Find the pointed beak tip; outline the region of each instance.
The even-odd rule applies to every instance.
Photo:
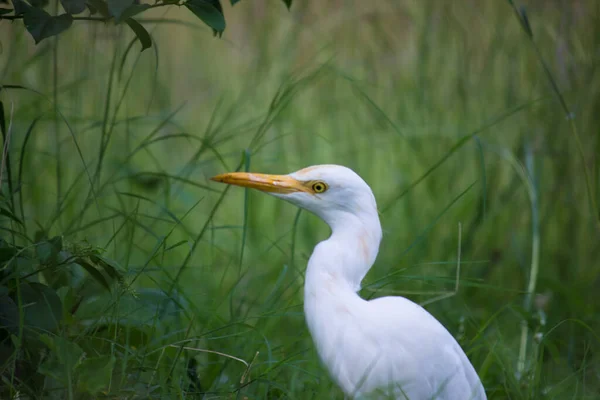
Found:
[[[224,178],[223,180],[223,174],[219,174],[209,178],[211,180],[217,182],[223,182]]]

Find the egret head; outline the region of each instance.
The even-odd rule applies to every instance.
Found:
[[[318,165],[305,168],[287,175],[273,175],[239,172],[221,174],[210,179],[214,181],[257,189],[290,202],[319,216],[332,227],[350,216],[354,216],[362,220],[370,218],[376,218],[378,222],[376,201],[371,189],[360,176],[350,169],[339,165]]]

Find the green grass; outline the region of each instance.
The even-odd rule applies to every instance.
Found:
[[[405,295],[420,304],[454,289],[461,223],[459,293],[426,306],[460,341],[481,376],[490,399],[593,398],[600,396],[600,288],[598,190],[600,142],[598,138],[598,32],[600,9],[593,0],[572,3],[527,2],[528,26],[508,2],[375,1],[294,2],[291,13],[276,1],[253,0],[225,8],[228,26],[222,39],[214,39],[209,30],[175,7],[148,16],[183,20],[180,24],[148,24],[155,46],[140,54],[139,45],[125,27],[77,22],[70,31],[35,47],[20,23],[1,22],[0,95],[10,138],[2,182],[5,205],[23,224],[2,214],[2,239],[37,256],[3,255],[0,295],[11,292],[19,327],[0,333],[0,397],[65,398],[153,398],[213,398],[343,398],[319,362],[304,321],[301,302],[304,270],[314,244],[328,236],[328,228],[317,218],[275,198],[237,188],[225,189],[207,179],[217,173],[238,169],[284,174],[317,163],[339,163],[355,169],[373,188],[380,210],[385,235],[377,262],[365,281],[362,296]],[[63,319],[40,327],[27,319],[27,278],[58,289]],[[68,259],[50,260],[52,243],[43,239],[62,235],[63,249],[75,257],[95,260],[92,248],[102,248],[104,259],[83,270]],[[110,279],[111,262],[125,274],[122,282]],[[102,278],[113,287],[110,292],[102,288]]]

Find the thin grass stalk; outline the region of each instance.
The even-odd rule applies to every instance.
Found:
[[[55,36],[53,41],[52,54],[52,66],[53,102],[54,142],[55,148],[55,154],[56,194],[56,211],[60,210],[62,191],[62,166],[60,150],[61,146],[60,137],[60,129],[58,93],[58,60],[59,36]],[[58,6],[59,0],[54,1],[54,14],[58,15]],[[72,393],[69,394],[69,399],[72,399]]]
[[[549,66],[545,60],[539,48],[533,38],[533,35],[525,9],[518,10],[512,0],[509,1],[522,28],[535,52],[535,54],[543,69],[544,73],[554,92],[569,123],[569,129],[577,148],[581,162],[582,167],[584,174],[585,182],[589,205],[594,216],[598,231],[600,232],[600,211],[597,205],[595,193],[593,189],[585,153],[581,139],[579,135],[577,127],[574,121],[575,116],[569,107],[557,83]]]

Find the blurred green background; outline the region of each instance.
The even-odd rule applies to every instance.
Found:
[[[343,398],[319,362],[302,313],[302,289],[305,266],[314,245],[328,236],[328,227],[315,217],[273,197],[209,182],[212,175],[237,169],[284,174],[314,164],[334,163],[351,167],[371,185],[379,205],[385,237],[376,264],[365,279],[362,296],[404,295],[425,306],[457,337],[480,374],[490,398],[530,399],[597,398],[600,394],[600,258],[598,211],[593,200],[598,196],[600,5],[597,1],[525,1],[529,26],[508,1],[387,1],[327,0],[293,2],[290,12],[281,1],[245,0],[233,6],[222,3],[228,26],[221,40],[187,10],[174,6],[148,11],[139,17],[155,42],[143,53],[128,26],[78,21],[65,33],[35,45],[21,22],[0,21],[0,93],[10,140],[4,140],[3,195],[23,224],[3,216],[4,242],[35,249],[43,239],[61,235],[63,251],[83,255],[92,245],[125,276],[109,290],[71,291],[89,274],[67,261],[39,272],[46,262],[29,263],[25,278],[56,288],[65,311],[59,325],[43,339],[53,356],[33,357],[7,350],[20,334],[4,337],[2,376],[7,393],[60,398],[284,398]],[[92,368],[101,378],[85,378],[85,359],[106,357]],[[457,294],[435,301],[439,295],[454,292],[459,253],[460,279]],[[71,365],[58,354],[76,353]],[[50,374],[50,364],[66,374]],[[52,279],[67,274],[62,285]]]

